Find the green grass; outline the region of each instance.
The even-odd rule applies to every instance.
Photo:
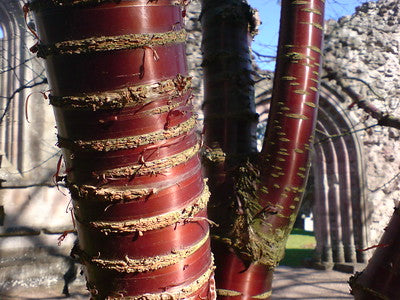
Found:
[[[314,253],[314,249],[316,244],[316,239],[315,241],[314,233],[295,228],[294,228],[292,232],[289,237],[286,248],[285,255],[284,259],[280,263],[280,265],[283,265],[295,267],[299,267],[303,265],[303,261],[308,258],[312,258]]]

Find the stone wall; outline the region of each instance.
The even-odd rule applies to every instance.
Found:
[[[325,50],[325,58],[324,69],[332,69],[341,73],[346,84],[350,86],[364,99],[372,103],[381,110],[400,118],[400,62],[399,58],[400,48],[400,0],[381,0],[379,1],[366,3],[357,8],[355,15],[344,17],[337,21],[328,21],[326,25]],[[370,209],[370,215],[369,238],[371,245],[376,244],[386,225],[396,203],[400,198],[400,132],[396,129],[377,126],[359,132],[363,146],[366,170],[366,194]],[[342,105],[344,112],[353,114],[357,120],[357,129],[363,129],[376,124],[378,122],[356,107],[348,108],[353,101],[345,95],[334,79],[325,83],[344,96]]]
[[[201,111],[201,106],[203,94],[203,83],[202,78],[203,74],[202,67],[202,56],[201,45],[202,37],[200,20],[201,8],[200,0],[194,0],[190,2],[188,8],[187,17],[185,26],[188,33],[188,38],[186,48],[188,63],[189,74],[192,78],[192,84],[193,92],[195,96],[194,104],[197,111]],[[202,119],[202,112],[199,113],[199,118]]]
[[[29,52],[29,48],[35,44],[35,39],[27,30],[24,19],[21,4],[17,1],[0,0],[1,25],[4,30],[4,38],[0,40],[2,51],[2,69],[11,71],[1,73],[1,104],[0,111],[2,118],[0,124],[0,153],[1,157],[0,174],[1,185],[0,194],[0,204],[2,208],[0,232],[0,251],[21,249],[41,244],[51,247],[57,247],[57,236],[48,236],[71,228],[71,216],[66,211],[70,198],[64,192],[57,190],[52,178],[56,171],[57,162],[60,156],[60,150],[56,145],[56,134],[52,109],[42,93],[48,90],[47,82],[44,69],[40,61]]]
[[[45,73],[41,61],[35,58],[28,50],[36,41],[26,28],[22,7],[23,3],[18,1],[0,0],[0,25],[5,36],[0,41],[0,119],[0,284],[0,290],[11,288],[17,285],[45,284],[60,280],[70,267],[69,252],[76,237],[72,234],[58,247],[58,238],[64,230],[72,229],[71,215],[67,209],[70,197],[66,195],[66,191],[60,192],[55,186],[52,179],[61,152],[56,145],[56,134],[53,113],[48,102],[41,93],[48,90]]]

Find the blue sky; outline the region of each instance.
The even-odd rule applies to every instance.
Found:
[[[280,9],[279,0],[248,0],[251,6],[259,10],[260,16],[263,23],[260,27],[260,31],[253,44],[253,49],[261,54],[274,56],[275,54],[278,36]],[[337,19],[345,15],[348,15],[354,13],[355,7],[361,5],[365,0],[328,0],[326,6],[326,19]],[[261,66],[266,69],[273,70],[274,66],[274,62],[261,64]],[[0,38],[3,38],[3,33],[0,27]]]
[[[259,33],[254,40],[252,47],[256,52],[264,55],[275,56],[276,48],[278,37],[280,13],[280,1],[276,0],[248,0],[250,5],[259,11],[262,24],[259,29]],[[365,0],[327,0],[325,18],[328,19],[334,19],[336,20],[345,15],[350,15],[355,12],[355,8],[365,2]],[[269,70],[274,70],[275,61],[268,63],[259,63],[261,68]]]

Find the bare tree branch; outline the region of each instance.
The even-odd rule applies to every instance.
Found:
[[[34,57],[30,57],[32,58],[29,58],[25,60],[14,66],[10,66],[4,69],[0,70],[0,74],[6,73],[10,71],[15,70],[19,67],[23,66],[26,63],[32,60],[33,58],[34,60]]]
[[[363,128],[352,130],[340,133],[341,134],[328,135],[321,131],[322,130],[315,129],[316,131],[317,132],[325,136],[323,139],[320,139],[313,144],[315,145],[322,144],[322,143],[332,139],[338,138],[349,135],[359,132],[368,130],[369,129],[381,125],[379,124],[374,124]]]
[[[41,183],[37,183],[37,184],[19,185],[1,186],[0,185],[0,190],[5,189],[22,189],[34,187],[44,187],[55,188],[59,188],[60,186],[65,187],[65,185],[64,184],[60,184],[56,185],[57,184]]]
[[[265,55],[258,52],[254,50],[251,51],[258,57],[264,58],[268,58],[274,60],[276,59],[276,56],[274,55]]]
[[[381,100],[385,100],[384,97],[383,97],[376,92],[371,86],[371,85],[364,80],[361,79],[356,77],[347,77],[343,76],[342,78],[347,79],[358,81],[362,83],[366,86],[367,86],[370,91],[379,99]]]
[[[369,191],[371,192],[375,192],[382,189],[386,186],[391,183],[395,180],[400,176],[400,172],[397,173],[397,174],[393,176],[390,180],[380,186],[377,187],[373,189],[368,188]]]
[[[48,83],[47,78],[43,78],[41,81],[33,83],[34,84],[28,85],[23,85],[17,89],[8,97],[7,98],[7,103],[3,113],[1,117],[0,118],[0,124],[2,123],[8,111],[13,98],[18,93],[28,88],[32,88],[39,85]],[[5,96],[4,98],[6,98]]]
[[[348,96],[352,99],[353,103],[363,110],[369,115],[378,121],[378,125],[382,126],[395,128],[400,130],[400,118],[392,115],[391,113],[384,112],[379,109],[374,105],[361,96],[352,88],[344,82],[343,78],[347,78],[340,75],[339,73],[332,70],[325,70],[329,73],[326,77],[330,79],[334,79],[337,83]],[[346,79],[357,80],[365,84],[372,90],[369,84],[364,81],[360,79],[350,78]],[[381,99],[383,98],[373,91],[374,94]]]

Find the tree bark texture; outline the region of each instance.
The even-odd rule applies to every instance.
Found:
[[[245,94],[251,92],[243,82],[251,81],[250,72],[240,82],[228,73],[216,73],[217,64],[209,65],[207,58],[215,52],[230,53],[229,59],[222,67],[231,66],[236,67],[234,74],[244,74],[243,60],[249,65],[248,57],[242,55],[248,48],[248,34],[254,23],[249,8],[238,17],[219,5],[203,1],[203,12],[202,21],[205,34],[204,41],[206,95],[205,102],[205,126],[206,142],[205,159],[212,195],[209,211],[211,218],[221,226],[213,232],[213,247],[216,255],[217,269],[216,277],[219,299],[268,299],[271,294],[271,284],[273,271],[283,256],[287,238],[292,228],[303,195],[309,168],[309,159],[316,120],[323,34],[324,1],[318,0],[303,1],[283,0],[282,5],[280,35],[271,107],[262,152],[256,156],[252,139],[255,120],[252,99]],[[231,7],[246,6],[242,1],[226,1]],[[210,27],[214,27],[216,38],[207,33]],[[229,52],[224,49],[225,44],[229,45]],[[221,118],[219,122],[214,121],[217,115]],[[213,21],[206,20],[207,14]],[[236,42],[229,44],[230,39]]]
[[[241,209],[235,203],[237,196],[235,189],[235,175],[240,167],[246,165],[249,159],[253,159],[256,152],[256,129],[258,117],[255,111],[254,94],[254,83],[252,79],[252,70],[249,46],[257,25],[257,21],[251,8],[245,1],[219,1],[203,0],[201,19],[203,34],[202,46],[205,94],[203,107],[205,116],[204,125],[205,140],[204,159],[204,165],[211,192],[210,202],[208,211],[211,219],[217,222],[219,226],[213,228],[213,239],[212,243],[217,265],[216,276],[219,298],[232,297],[239,299],[246,299],[247,295],[261,295],[270,289],[265,287],[264,276],[259,276],[265,269],[258,266],[251,266],[249,271],[237,252],[232,251],[234,224],[236,217],[236,211]]]
[[[213,264],[209,243],[209,230],[206,209],[209,193],[202,177],[199,156],[199,141],[196,131],[196,118],[191,105],[192,98],[185,57],[185,45],[186,33],[183,26],[183,11],[186,1],[162,0],[109,1],[99,0],[35,0],[28,5],[34,13],[40,40],[34,50],[45,59],[51,91],[50,100],[54,108],[57,123],[59,144],[63,151],[67,175],[66,181],[72,195],[79,242],[72,252],[84,264],[88,287],[94,299],[214,299]]]
[[[299,1],[295,0],[284,0],[282,4],[282,10],[278,51],[271,105],[265,137],[261,154],[260,183],[261,187],[258,191],[259,201],[263,211],[258,212],[265,216],[254,222],[254,226],[259,228],[262,238],[268,245],[268,252],[275,253],[271,256],[265,256],[262,260],[267,267],[274,268],[283,256],[286,240],[293,226],[304,192],[310,165],[310,153],[312,146],[318,106],[318,93],[320,77],[323,35],[324,9],[324,0]]]
[[[378,245],[376,245],[376,249],[366,268],[361,272],[354,275],[350,280],[350,285],[355,299],[360,300],[383,300],[400,299],[400,291],[398,287],[400,286],[400,250],[400,208],[398,205]]]

